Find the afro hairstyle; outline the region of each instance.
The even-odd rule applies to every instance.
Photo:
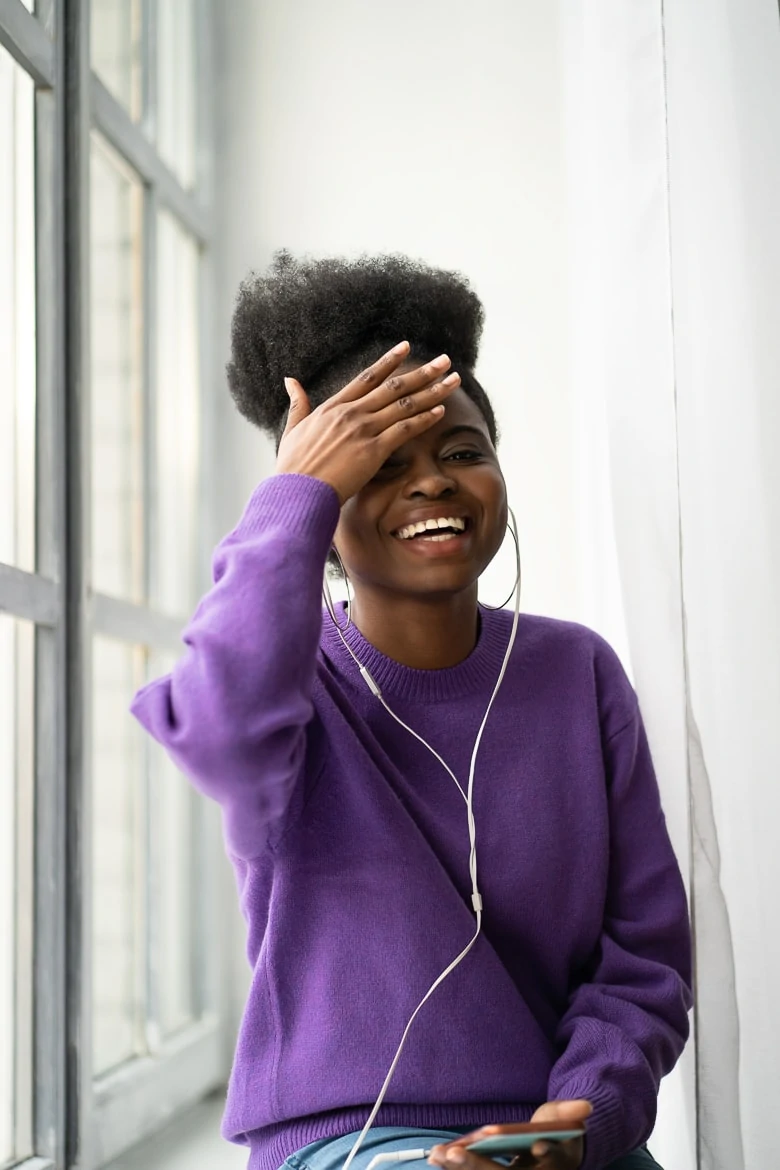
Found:
[[[239,288],[231,328],[232,353],[227,369],[230,392],[241,415],[279,442],[290,405],[283,381],[285,376],[295,377],[305,387],[313,407],[318,406],[400,340],[409,340],[414,360],[423,362],[446,351],[461,376],[463,389],[483,413],[493,443],[497,443],[497,427],[491,403],[473,373],[484,320],[483,306],[463,276],[397,255],[363,256],[355,260],[296,258],[285,250],[276,253],[266,273],[250,273]]]

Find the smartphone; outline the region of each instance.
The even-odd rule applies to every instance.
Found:
[[[482,1156],[491,1157],[511,1156],[530,1149],[538,1141],[557,1142],[566,1141],[585,1136],[585,1126],[568,1123],[539,1122],[528,1123],[514,1132],[485,1137],[469,1144],[468,1149]]]

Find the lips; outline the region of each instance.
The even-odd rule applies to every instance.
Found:
[[[441,559],[447,560],[458,559],[473,552],[474,524],[470,517],[444,510],[437,515],[432,515],[428,508],[428,516],[417,513],[392,533],[393,538],[404,551],[405,556],[414,561],[421,560],[428,563]]]
[[[419,517],[410,520],[393,532],[393,536],[400,541],[436,541],[440,542],[454,539],[463,534],[469,527],[469,519],[461,515],[440,514],[435,516]]]

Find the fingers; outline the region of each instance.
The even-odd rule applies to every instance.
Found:
[[[282,438],[291,430],[305,417],[311,413],[311,406],[307,394],[299,382],[295,379],[289,377],[284,379],[284,384],[290,399],[290,406],[287,420]]]
[[[561,1101],[546,1102],[536,1110],[531,1120],[535,1122],[549,1122],[553,1121],[568,1122],[578,1122],[586,1119],[592,1114],[592,1104],[586,1100],[569,1100]]]
[[[535,1165],[538,1170],[557,1170],[558,1167],[565,1168],[578,1165],[581,1155],[581,1138],[563,1142],[552,1142],[541,1141],[534,1144],[531,1151],[536,1160]],[[553,1123],[569,1123],[573,1126],[585,1121],[592,1114],[593,1108],[590,1102],[585,1099],[547,1102],[538,1108],[532,1116],[532,1122]]]
[[[496,1170],[501,1164],[490,1158],[465,1149],[458,1140],[448,1144],[433,1146],[428,1160],[429,1164],[442,1167],[446,1170]],[[531,1150],[512,1159],[513,1170],[520,1170],[524,1167],[535,1170],[539,1164],[532,1155]]]
[[[389,405],[437,382],[451,366],[451,361],[447,354],[443,354],[433,360],[403,374],[394,373],[364,397],[364,406],[373,411],[378,411]]]
[[[436,1145],[432,1149],[428,1160],[430,1164],[450,1168],[454,1170],[496,1170],[496,1162],[467,1150],[459,1142],[453,1141],[452,1143]]]
[[[580,1166],[582,1160],[583,1150],[581,1139],[576,1141],[557,1143],[538,1142],[532,1148],[533,1164],[534,1170],[574,1170]]]
[[[333,398],[340,402],[354,401],[363,397],[387,379],[409,355],[410,347],[408,341],[403,341],[386,353],[376,362],[358,375]]]
[[[408,342],[402,342],[384,355],[375,363],[359,374],[330,400],[335,404],[362,400],[365,406],[375,412],[396,400],[423,388],[440,379],[451,365],[449,357],[444,354],[404,374],[398,374],[394,372],[409,357],[410,349]]]
[[[431,1163],[456,1170],[482,1170],[489,1166],[495,1170],[496,1163],[472,1150],[462,1148],[485,1138],[516,1133],[528,1133],[528,1125],[519,1123],[503,1123],[484,1126],[447,1144],[434,1147],[429,1159]],[[555,1141],[540,1137],[531,1148],[518,1153],[512,1160],[513,1170],[528,1168],[535,1170],[575,1170],[582,1160],[583,1138],[579,1137],[564,1141]],[[542,1129],[578,1129],[592,1112],[592,1104],[586,1100],[548,1102],[538,1108],[531,1119]]]
[[[452,373],[445,378],[413,393],[407,393],[391,402],[370,417],[379,434],[398,422],[431,410],[434,406],[442,402],[454,392],[461,383],[460,374]]]
[[[376,439],[377,449],[383,460],[390,456],[400,446],[428,430],[438,422],[444,413],[445,407],[440,404],[427,410],[410,417],[406,417],[387,427]]]
[[[529,1150],[519,1153],[512,1158],[511,1163],[512,1170],[573,1170],[580,1165],[582,1154],[581,1142],[552,1143],[539,1141]],[[442,1167],[446,1170],[496,1170],[497,1164],[495,1160],[475,1153],[464,1148],[457,1141],[444,1145],[433,1146],[428,1160],[430,1164]]]

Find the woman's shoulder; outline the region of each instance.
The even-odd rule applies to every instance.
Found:
[[[580,623],[533,614],[521,614],[512,658],[516,669],[532,678],[536,688],[545,679],[561,695],[586,694],[594,699],[601,710],[614,709],[618,720],[636,711],[636,696],[624,666],[615,650],[605,638],[593,629]],[[505,629],[508,638],[514,614],[507,610],[492,614]]]
[[[521,613],[518,623],[517,644],[527,651],[534,649],[585,654],[595,659],[602,659],[622,668],[618,655],[607,640],[590,627],[573,621],[528,613]],[[508,636],[514,616],[511,610],[502,610],[493,612],[493,620],[505,627]]]

